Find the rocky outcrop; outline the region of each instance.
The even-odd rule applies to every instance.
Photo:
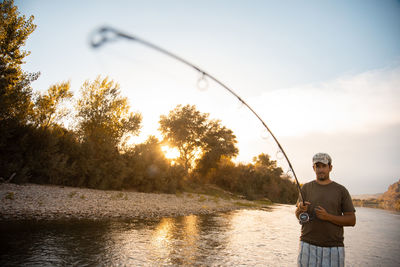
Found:
[[[383,208],[386,209],[400,211],[400,178],[399,181],[389,186],[388,190],[380,197],[378,198],[382,203]]]

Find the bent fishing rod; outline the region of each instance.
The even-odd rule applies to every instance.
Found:
[[[202,75],[202,79],[207,77],[215,82],[221,86],[234,96],[253,113],[267,130],[274,140],[278,146],[280,150],[284,156],[294,177],[299,191],[302,199],[303,205],[305,205],[305,200],[298,181],[296,174],[288,157],[280,143],[264,121],[262,119],[242,98],[231,89],[223,83],[207,72],[197,66],[178,56],[162,48],[147,41],[136,36],[130,35],[127,34],[110,27],[102,27],[92,36],[91,45],[94,48],[98,48],[107,42],[114,41],[119,38],[123,38],[128,40],[137,42],[173,58],[181,62],[194,69]],[[302,219],[302,216],[300,216],[300,221],[307,219],[308,220],[308,214],[303,216],[303,217],[307,216],[307,218]],[[96,41],[94,38],[97,32],[99,38]]]

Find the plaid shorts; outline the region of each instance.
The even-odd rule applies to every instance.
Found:
[[[299,254],[298,259],[298,266],[303,267],[315,266],[318,267],[344,267],[344,263],[345,255],[344,247],[321,247],[310,244],[300,240]]]

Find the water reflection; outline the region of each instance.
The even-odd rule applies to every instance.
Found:
[[[157,226],[152,236],[151,245],[151,249],[152,249],[156,259],[162,259],[169,258],[172,253],[174,249],[174,245],[173,241],[174,241],[173,235],[175,228],[175,218],[163,218]]]
[[[62,266],[66,265],[79,266],[174,266],[178,265],[189,266],[295,266],[296,262],[300,227],[293,214],[294,206],[276,206],[271,212],[256,210],[244,210],[214,215],[200,216],[189,216],[156,220],[87,222],[77,221],[43,222],[0,222],[0,266]],[[357,226],[346,231],[346,264],[350,266],[399,266],[400,260],[396,253],[400,246],[399,236],[400,216],[383,211],[367,209],[357,209],[358,219]],[[362,247],[358,246],[362,242]]]
[[[184,244],[182,256],[184,265],[193,265],[196,261],[196,256],[198,252],[199,227],[198,226],[198,217],[193,215],[189,215],[191,216],[184,217],[183,220],[183,228],[184,232],[183,237],[183,242]]]
[[[164,218],[157,224],[152,235],[149,249],[152,253],[152,257],[159,264],[186,265],[201,265],[205,262],[211,262],[208,258],[210,249],[220,246],[220,241],[216,240],[217,235],[220,230],[218,223],[211,218],[205,216],[201,217],[193,215],[175,218]]]
[[[199,261],[199,239],[201,228],[199,224],[201,220],[198,216],[191,215],[189,216],[174,218],[164,218],[160,220],[152,221],[122,222],[110,222],[107,240],[104,245],[107,251],[106,253],[107,257],[102,259],[103,262],[108,262],[113,264],[118,263],[124,265],[152,265],[150,263],[157,265],[193,265]]]

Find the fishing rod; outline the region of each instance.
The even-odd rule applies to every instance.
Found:
[[[162,48],[147,41],[136,36],[130,35],[127,34],[110,27],[101,27],[98,31],[93,34],[98,34],[100,38],[96,40],[94,39],[95,35],[92,36],[91,45],[94,48],[98,48],[107,42],[114,41],[119,38],[123,38],[131,41],[135,41],[155,50],[171,57],[183,63],[199,72],[202,76],[203,81],[207,77],[215,82],[221,86],[229,92],[234,96],[253,113],[267,130],[274,140],[278,146],[280,150],[284,156],[294,177],[300,194],[302,199],[303,205],[305,205],[304,197],[299,183],[296,174],[288,157],[280,143],[264,121],[262,119],[242,98],[231,89],[213,76],[207,72],[203,70],[197,66],[178,56]],[[309,220],[308,213],[302,213],[299,217],[301,225]]]

